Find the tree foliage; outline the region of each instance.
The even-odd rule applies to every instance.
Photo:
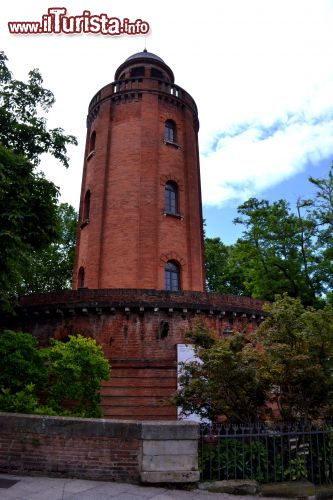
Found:
[[[7,309],[17,293],[17,288],[28,265],[31,250],[40,251],[57,237],[57,207],[56,203],[58,191],[56,187],[41,175],[33,172],[31,165],[25,158],[7,150],[0,143],[0,276],[0,308]]]
[[[232,337],[224,339],[216,339],[202,324],[198,324],[188,335],[189,342],[193,343],[198,360],[183,364],[183,370],[180,380],[180,387],[174,399],[175,403],[180,406],[185,414],[196,413],[213,421],[222,416],[233,422],[247,422],[261,420],[274,416],[287,421],[318,418],[330,415],[333,404],[333,307],[328,305],[321,309],[305,308],[300,299],[284,295],[277,298],[275,303],[265,306],[269,315],[262,323],[256,332],[250,335],[245,335],[241,332]]]
[[[313,244],[315,225],[312,220],[306,220],[291,212],[289,204],[284,200],[270,203],[266,200],[259,201],[253,198],[246,202],[237,209],[240,215],[235,222],[245,225],[245,230],[237,245],[237,254],[245,269],[245,286],[252,296],[272,300],[276,294],[285,292],[294,297],[301,297],[306,304],[314,304],[322,291],[322,286],[318,274],[316,254],[316,249]]]
[[[317,189],[316,195],[312,203],[312,212],[311,216],[315,219],[318,230],[318,237],[317,244],[320,249],[322,255],[321,266],[321,273],[324,285],[325,292],[330,298],[332,303],[333,277],[333,164],[328,174],[327,178],[316,178],[310,177],[309,180]]]
[[[270,316],[260,325],[255,335],[257,345],[261,351],[258,377],[268,379],[270,388],[267,398],[278,410],[284,420],[308,419],[329,415],[333,402],[333,309],[329,304],[321,309],[305,308],[302,304],[300,299],[293,299],[285,295],[278,298],[274,303],[264,306]]]
[[[256,365],[253,359],[249,359],[246,355],[246,346],[250,341],[242,332],[225,340],[218,339],[201,323],[197,323],[193,329],[189,331],[187,337],[189,342],[193,343],[197,360],[183,363],[179,382],[180,388],[174,398],[174,403],[181,407],[185,415],[196,413],[202,417],[215,422],[219,416],[224,416],[233,422],[252,422],[258,420],[258,416],[264,411],[265,397],[265,387],[256,375]]]
[[[56,225],[59,227],[56,241],[51,242],[47,247],[42,250],[36,250],[31,252],[28,259],[28,264],[23,274],[23,280],[20,286],[20,294],[35,293],[40,293],[71,288],[72,269],[74,264],[76,235],[77,213],[71,205],[65,204],[60,204],[57,208],[57,220]]]
[[[101,400],[99,392],[101,380],[107,380],[110,376],[109,364],[102,351],[101,347],[96,344],[95,340],[79,336],[69,336],[69,341],[65,343],[51,339],[52,346],[43,352],[46,360],[47,360],[48,372],[51,382],[46,392],[48,404],[56,411],[60,411],[65,401],[72,401],[71,410],[72,414],[80,416],[101,417],[100,400]]]
[[[0,270],[0,309],[10,309],[11,304],[17,295],[19,285],[22,283],[24,272],[30,264],[30,253],[43,251],[53,242],[59,240],[59,220],[57,203],[58,188],[35,170],[43,153],[50,153],[64,165],[68,166],[67,148],[68,144],[76,144],[75,137],[64,134],[62,128],[48,129],[44,113],[48,111],[54,102],[54,96],[50,91],[42,87],[42,78],[37,70],[30,71],[27,83],[15,80],[6,65],[7,57],[1,51],[0,56]]]
[[[29,334],[7,331],[0,335],[0,411],[7,411],[31,413],[41,413],[55,415],[71,415],[85,417],[100,417],[100,398],[99,391],[102,381],[110,378],[109,364],[101,349],[94,340],[80,336],[70,336],[68,342],[64,342],[53,340],[51,347],[40,350],[34,337]]]
[[[42,356],[42,352],[38,349],[36,339],[31,335],[23,333],[16,333],[8,330],[0,335],[0,386],[4,388],[10,388],[11,392],[16,392],[25,388],[27,385],[32,384],[37,387],[42,387],[45,383],[47,379],[46,372]]]
[[[333,283],[333,172],[331,167],[327,178],[321,179],[310,178],[310,182],[318,189],[312,200],[297,200],[296,207],[293,211],[286,199],[273,202],[251,198],[238,207],[238,216],[234,222],[245,227],[242,236],[234,245],[228,246],[224,245],[219,238],[206,239],[206,271],[208,290],[249,296],[272,301],[276,294],[288,293],[291,297],[300,297],[304,305],[322,306],[323,302],[331,296]]]
[[[222,293],[238,295],[245,295],[245,287],[244,282],[245,278],[244,271],[238,259],[233,245],[228,246],[223,243],[220,238],[217,237],[213,238],[205,238],[205,245],[206,278],[208,290]]]
[[[77,143],[75,138],[70,135],[65,135],[62,128],[48,129],[45,116],[40,115],[40,111],[47,112],[53,105],[55,101],[54,95],[50,90],[43,88],[43,78],[37,69],[30,71],[27,83],[14,79],[6,64],[7,58],[4,53],[0,51],[0,143],[6,148],[17,154],[22,155],[35,165],[39,164],[41,155],[45,153],[49,153],[61,162],[64,166],[68,167],[68,159],[66,151],[68,145]]]

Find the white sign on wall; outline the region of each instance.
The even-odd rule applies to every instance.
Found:
[[[178,381],[181,373],[181,367],[180,363],[184,363],[194,361],[200,362],[200,360],[195,354],[194,347],[190,344],[177,344],[177,376]],[[187,416],[181,415],[181,409],[182,408],[178,407],[178,418],[185,420],[190,420],[199,422],[204,421],[198,414],[194,413]]]

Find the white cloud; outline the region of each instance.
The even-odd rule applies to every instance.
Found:
[[[250,124],[236,135],[226,133],[216,144],[215,150],[202,157],[201,164],[204,173],[202,180],[203,198],[206,204],[220,206],[229,199],[243,200],[286,179],[302,170],[308,162],[315,164],[321,160],[333,154],[332,140],[333,136],[333,106],[331,112],[331,119],[306,121],[298,116],[291,116],[287,123],[279,123],[275,128],[264,128],[257,123]]]
[[[293,175],[304,167],[308,161],[314,162],[333,155],[332,113],[333,107],[333,5],[331,0],[215,0],[184,2],[169,0],[163,14],[159,3],[146,0],[137,3],[126,0],[120,3],[111,3],[107,0],[78,0],[74,3],[63,1],[72,15],[79,15],[85,8],[96,14],[104,12],[117,17],[141,18],[150,22],[151,30],[150,36],[109,38],[101,35],[41,36],[16,36],[8,34],[6,22],[16,20],[38,20],[51,4],[45,0],[24,3],[20,0],[12,0],[3,5],[0,26],[0,45],[10,58],[10,67],[17,78],[24,78],[29,68],[40,67],[46,86],[54,91],[57,101],[49,117],[50,125],[64,127],[67,132],[78,136],[80,145],[79,149],[71,148],[71,166],[67,172],[53,162],[44,161],[42,166],[61,188],[63,199],[77,206],[79,198],[85,136],[85,117],[89,101],[100,87],[113,80],[115,70],[129,55],[143,49],[146,37],[148,50],[159,54],[174,71],[177,83],[191,93],[198,105],[200,122],[200,143],[202,154],[203,203],[219,206],[229,198],[242,199]],[[261,135],[273,126],[277,126],[275,133],[260,140]],[[216,138],[220,138],[214,151],[210,148]],[[244,131],[235,133],[243,125]]]
[[[229,46],[229,53],[223,60],[224,78],[220,72],[219,87],[210,93],[211,104],[206,107],[201,121],[210,123],[208,127],[204,125],[201,134],[203,202],[207,205],[220,206],[229,199],[241,200],[259,193],[266,188],[271,187],[301,171],[309,163],[315,164],[321,160],[333,158],[333,30],[329,29],[329,23],[333,21],[331,3],[297,2],[266,2],[272,9],[261,12],[261,26],[257,24],[252,40],[249,32],[255,25],[250,12],[242,37],[243,46],[237,46],[237,65],[234,60],[236,51]],[[267,136],[272,126],[275,131]],[[206,110],[215,109],[214,115]],[[250,3],[258,6],[261,2]]]

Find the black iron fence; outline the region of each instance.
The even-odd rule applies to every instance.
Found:
[[[254,479],[262,483],[303,479],[307,479],[315,484],[322,484],[333,483],[333,425],[314,425],[306,423],[290,425],[268,425],[260,424],[242,425],[202,424],[199,448],[199,463],[202,480]]]

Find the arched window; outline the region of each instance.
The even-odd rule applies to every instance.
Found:
[[[85,286],[85,272],[83,267],[80,267],[78,274],[78,288],[84,288]]]
[[[178,264],[174,261],[168,261],[165,266],[165,286],[166,290],[175,291],[176,291],[180,290],[180,270]]]
[[[168,181],[165,186],[165,212],[172,214],[177,214],[178,212],[178,185],[173,181]]]
[[[95,151],[96,143],[96,133],[97,132],[93,131],[90,137],[89,148],[89,153],[92,153],[90,152]]]
[[[164,137],[165,141],[170,142],[176,142],[176,126],[175,122],[171,120],[167,120],[165,123],[165,128]]]
[[[90,205],[91,195],[90,190],[88,190],[85,195],[84,201],[83,214],[83,221],[85,221],[89,220],[90,216]]]

